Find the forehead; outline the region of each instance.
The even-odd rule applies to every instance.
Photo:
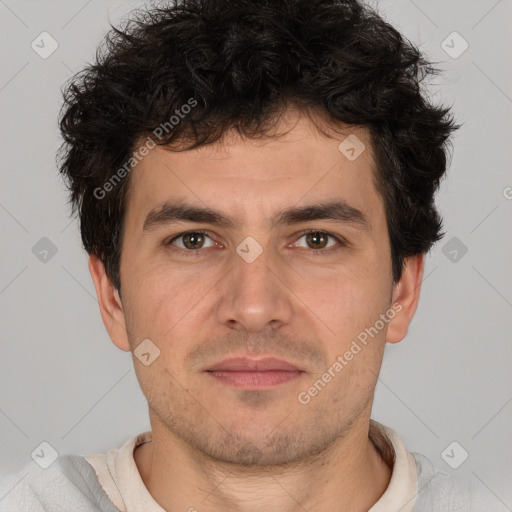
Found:
[[[366,212],[369,216],[382,214],[383,203],[374,186],[375,165],[368,131],[363,128],[337,126],[336,130],[328,131],[330,138],[322,134],[309,118],[291,113],[282,117],[275,128],[279,136],[256,139],[244,138],[234,131],[228,132],[221,141],[184,152],[155,146],[133,169],[130,176],[130,192],[127,201],[126,215],[140,227],[149,212],[173,200],[214,207],[242,218],[271,215],[286,206],[341,198],[351,205]],[[322,119],[317,119],[324,131],[330,128]]]

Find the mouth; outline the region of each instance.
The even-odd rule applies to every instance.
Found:
[[[260,359],[252,359],[244,357],[238,357],[236,358],[230,358],[217,363],[205,370],[214,379],[219,382],[239,388],[257,390],[268,389],[276,386],[296,379],[306,372],[286,361],[272,357],[268,357]]]

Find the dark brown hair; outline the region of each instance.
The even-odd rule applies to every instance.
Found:
[[[58,164],[69,188],[74,214],[78,211],[84,248],[101,259],[114,286],[120,291],[120,252],[126,198],[130,180],[128,163],[141,138],[149,135],[152,141],[162,145],[181,141],[189,149],[217,141],[231,128],[250,138],[267,134],[287,105],[293,104],[304,110],[322,112],[332,120],[368,128],[377,165],[375,183],[384,200],[391,248],[393,282],[399,281],[405,257],[425,252],[445,234],[433,199],[447,165],[447,146],[451,132],[458,128],[447,108],[434,106],[427,100],[423,85],[426,78],[439,73],[414,45],[370,8],[355,0],[179,0],[139,11],[120,28],[113,27],[97,50],[96,61],[77,74],[65,87],[60,126],[64,140]]]

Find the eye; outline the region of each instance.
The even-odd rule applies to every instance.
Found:
[[[305,238],[306,245],[305,248],[307,249],[311,249],[314,254],[324,253],[337,250],[337,248],[332,248],[337,244],[327,245],[329,238],[333,239],[341,245],[345,245],[343,239],[329,232],[318,230],[309,230],[301,233],[300,239]]]
[[[206,231],[199,230],[197,231],[191,231],[185,232],[175,236],[166,243],[166,245],[175,245],[181,249],[188,252],[195,252],[199,249],[203,249],[205,248],[214,246],[215,244],[208,235]],[[210,239],[211,245],[206,247],[204,244],[206,239]],[[180,239],[182,238],[181,245],[172,243]]]
[[[305,239],[306,245],[298,245],[296,241],[294,246],[310,249],[309,253],[316,255],[324,254],[334,252],[338,250],[340,245],[342,246],[346,245],[344,239],[332,233],[326,231],[310,229],[301,233],[298,240]],[[189,231],[178,234],[165,243],[166,246],[174,246],[181,250],[184,255],[191,256],[200,255],[200,250],[218,245],[210,237],[206,231],[202,230]],[[328,246],[329,238],[335,242]],[[205,245],[206,240],[210,240],[210,245]]]

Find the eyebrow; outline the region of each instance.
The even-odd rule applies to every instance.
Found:
[[[326,220],[351,225],[359,230],[369,231],[371,227],[370,221],[364,213],[343,200],[334,201],[291,208],[281,211],[269,224],[271,229],[281,225],[289,225],[318,220]],[[199,223],[205,223],[233,230],[239,223],[232,218],[219,211],[206,207],[200,207],[185,203],[174,204],[167,202],[158,208],[151,211],[145,219],[142,232],[146,233],[158,228],[181,221]]]

